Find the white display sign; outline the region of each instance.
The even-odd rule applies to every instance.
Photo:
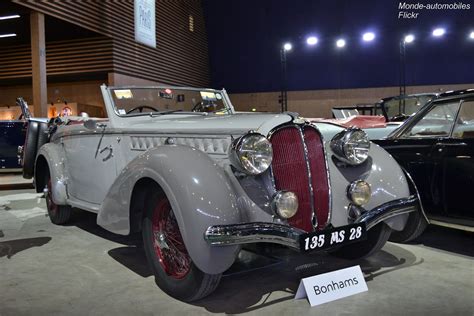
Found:
[[[135,40],[140,43],[156,48],[155,16],[155,0],[135,0],[134,3],[135,30]]]
[[[300,283],[294,299],[301,299],[307,297],[311,306],[315,306],[359,293],[368,291],[366,283],[361,270],[360,266],[355,266],[348,268],[339,270],[302,279]]]

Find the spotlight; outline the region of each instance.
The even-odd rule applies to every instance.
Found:
[[[362,38],[363,38],[364,41],[369,42],[374,40],[375,38],[375,34],[371,32],[366,32],[368,33],[364,33]]]
[[[311,37],[308,37],[306,41],[308,45],[311,45],[312,46],[318,43],[318,38],[314,36],[309,36]]]
[[[470,35],[469,33],[469,38],[472,40],[474,40],[474,31],[471,31]]]
[[[404,39],[404,42],[407,43],[412,43],[415,39],[414,35],[410,34],[408,35],[406,35]]]
[[[292,44],[290,43],[285,43],[283,47],[284,50],[286,51],[290,51],[292,48]]]
[[[444,35],[445,33],[445,29],[441,28],[437,28],[433,30],[432,35],[436,37],[440,37]]]
[[[343,39],[338,39],[336,42],[336,46],[339,48],[343,48],[346,44],[346,41]]]
[[[20,18],[20,15],[14,14],[16,15],[1,16],[0,15],[0,20],[4,20],[11,19]]]
[[[18,36],[14,33],[9,33],[11,34],[2,34],[1,33],[0,38],[13,37]]]

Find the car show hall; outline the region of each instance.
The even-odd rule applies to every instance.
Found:
[[[303,315],[474,315],[474,205],[471,196],[474,185],[474,3],[449,1],[441,3],[385,1],[227,0],[26,1],[7,0],[0,2],[0,315]]]

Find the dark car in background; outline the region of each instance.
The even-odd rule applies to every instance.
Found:
[[[474,201],[471,196],[474,186],[474,89],[447,92],[438,96],[406,121],[386,138],[374,141],[388,151],[411,176],[418,189],[422,205],[428,217],[410,216],[411,227],[393,237],[399,241],[408,241],[420,235],[428,223],[436,224],[470,231],[474,231]]]
[[[22,98],[18,98],[16,104],[21,107],[22,114],[15,120],[0,120],[0,172],[20,172],[22,168],[20,161],[18,158],[18,152],[19,146],[24,146],[27,124],[27,119],[31,117],[27,104]]]

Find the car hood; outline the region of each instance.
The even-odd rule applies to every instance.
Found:
[[[273,114],[249,113],[237,113],[230,115],[197,115],[173,114],[151,117],[132,117],[120,119],[121,127],[123,130],[151,132],[187,134],[230,134],[234,135],[246,133],[251,130],[267,135],[274,127],[291,121],[293,117],[284,113]]]

